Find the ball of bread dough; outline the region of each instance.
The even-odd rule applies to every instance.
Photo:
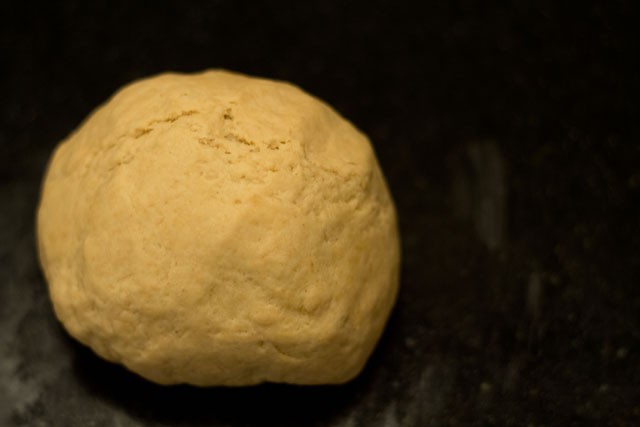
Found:
[[[95,112],[55,150],[45,178],[37,218],[39,255],[56,314],[70,334],[107,360],[116,362],[152,381],[163,384],[184,383],[199,385],[249,385],[267,381],[306,384],[343,383],[358,374],[375,346],[394,303],[398,285],[399,245],[394,206],[368,138],[324,103],[289,84],[222,71],[209,71],[196,74],[163,74],[125,86]]]

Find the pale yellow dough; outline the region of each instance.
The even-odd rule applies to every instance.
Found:
[[[293,85],[222,71],[209,71],[196,74],[164,74],[129,84],[98,109],[54,151],[44,183],[37,219],[39,254],[57,317],[72,335],[105,359],[118,363],[152,381],[163,384],[184,383],[199,385],[249,385],[267,381],[303,384],[343,383],[358,375],[379,338],[395,300],[398,284],[399,244],[394,207],[368,138],[331,108]]]

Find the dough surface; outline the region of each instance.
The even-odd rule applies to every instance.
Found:
[[[56,315],[71,335],[106,359],[120,364],[150,380],[162,384],[187,383],[197,385],[250,385],[267,381],[303,384],[344,383],[358,374],[378,341],[396,297],[399,272],[399,240],[393,203],[368,138],[324,103],[289,84],[213,70],[195,74],[164,74],[131,83],[98,108],[54,151],[44,182],[37,218],[39,255]]]

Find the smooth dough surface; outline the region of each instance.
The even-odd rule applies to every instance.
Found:
[[[129,84],[100,106],[54,152],[44,181],[37,219],[39,256],[57,316],[70,334],[106,359],[120,364],[148,379],[161,384],[188,383],[198,385],[249,385],[267,381],[304,384],[345,383],[359,373],[379,338],[395,299],[398,285],[399,243],[394,207],[370,143],[364,135],[324,103],[289,84],[213,70],[195,74],[164,74]]]

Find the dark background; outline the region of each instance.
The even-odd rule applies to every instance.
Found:
[[[120,3],[103,1],[3,2],[0,6],[0,121],[0,426],[55,426],[414,426],[437,425],[640,425],[640,176],[638,43],[631,33],[639,18],[632,1],[503,3],[459,1],[425,3],[421,8],[381,2],[262,2],[217,1]],[[383,339],[362,375],[345,386],[309,387],[270,385],[241,389],[158,387],[103,361],[67,337],[53,316],[34,250],[34,215],[41,176],[52,149],[95,107],[126,82],[166,70],[195,71],[215,67],[290,81],[328,102],[371,137],[398,207],[404,254],[400,297]]]

